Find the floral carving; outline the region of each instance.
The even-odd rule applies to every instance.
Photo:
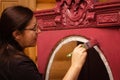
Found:
[[[120,14],[120,1],[116,2],[102,3],[95,3],[91,2],[94,0],[56,0],[56,7],[52,9],[47,10],[39,11],[35,13],[38,20],[39,25],[42,30],[50,30],[67,29],[79,28],[92,27],[110,27],[117,26],[117,28],[120,24],[120,18],[119,20]]]
[[[87,19],[86,15],[87,17],[87,10],[93,8],[93,5],[91,0],[62,0],[60,6],[62,7],[60,11],[62,15],[62,21],[63,25],[65,25],[74,26],[72,25],[77,26],[82,24],[86,24]]]

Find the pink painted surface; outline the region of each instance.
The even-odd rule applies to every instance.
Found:
[[[40,11],[35,12],[39,25],[42,31],[38,36],[38,40],[37,44],[38,48],[38,67],[40,72],[44,74],[45,74],[46,69],[48,61],[52,52],[56,47],[59,41],[68,36],[75,35],[83,36],[86,38],[90,39],[94,39],[98,41],[99,45],[99,47],[102,51],[110,66],[110,68],[113,74],[114,80],[120,80],[120,61],[119,63],[120,57],[120,2],[119,0],[113,1],[111,1],[107,3],[102,3],[92,4],[94,3],[90,0],[85,0],[82,2],[77,4],[82,5],[80,6],[76,5],[78,6],[73,5],[65,4],[66,3],[59,0],[57,0],[57,7],[53,9]],[[77,7],[76,10],[72,10],[76,7]],[[82,8],[81,10],[79,9],[77,8]],[[70,7],[72,8],[67,8]],[[67,0],[69,1],[71,0]]]
[[[52,51],[56,46],[56,44],[64,38],[71,35],[78,35],[83,36],[90,39],[95,39],[97,40],[99,44],[99,48],[103,51],[104,55],[109,63],[111,69],[115,80],[119,80],[120,78],[120,67],[119,63],[120,55],[120,29],[106,29],[102,28],[104,29],[94,28],[85,28],[81,29],[73,29],[69,30],[49,31],[45,31],[40,33],[38,39],[38,65],[40,72],[42,72],[44,75],[47,66],[48,60]]]

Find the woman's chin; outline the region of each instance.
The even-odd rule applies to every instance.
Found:
[[[36,46],[36,42],[35,44],[32,44],[31,47],[35,47]]]
[[[27,46],[28,47],[35,47],[36,45],[36,43],[34,43]]]
[[[31,43],[31,47],[35,47],[37,43],[36,44],[36,40]]]

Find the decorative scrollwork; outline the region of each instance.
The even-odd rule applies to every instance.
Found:
[[[88,9],[93,8],[93,5],[91,0],[62,0],[61,3],[60,7],[61,6],[62,7],[60,11],[62,15],[62,21],[63,25],[65,25],[74,26],[72,25],[77,26],[82,24],[86,24],[86,20],[87,12]]]

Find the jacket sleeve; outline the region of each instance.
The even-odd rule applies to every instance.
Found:
[[[12,80],[43,80],[42,77],[42,76],[39,72],[34,62],[30,59],[26,57],[23,57],[21,60],[21,58],[14,61],[15,62],[11,64],[11,69],[12,71],[11,72]]]

